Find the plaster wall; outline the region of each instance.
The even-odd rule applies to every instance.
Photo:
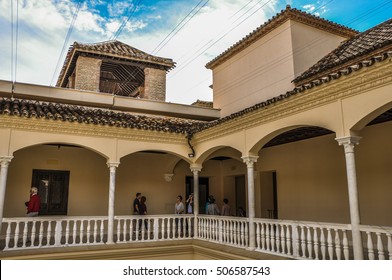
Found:
[[[251,106],[257,103],[286,92],[291,89],[291,81],[294,77],[294,69],[292,57],[292,47],[290,25],[290,21],[283,24],[251,45],[222,64],[213,69],[213,98],[214,108],[221,108],[221,115],[225,116]]]
[[[305,24],[293,21],[291,27],[292,48],[294,64],[294,77],[298,76],[330,52],[338,47],[340,43],[346,39],[346,38],[315,28],[305,25]]]

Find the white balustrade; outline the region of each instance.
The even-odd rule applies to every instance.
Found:
[[[222,216],[200,215],[198,217],[198,224],[200,225],[199,232],[199,239],[222,244],[243,248],[247,246],[249,238],[248,235],[248,218],[242,218]]]
[[[249,222],[248,218],[204,215],[199,215],[197,219],[198,236],[194,236],[194,215],[151,215],[139,216],[131,215],[129,216],[116,216],[114,220],[114,233],[113,240],[117,243],[146,242],[156,242],[162,240],[198,239],[241,248],[249,247]],[[326,223],[264,219],[254,219],[256,238],[256,251],[268,253],[298,259],[344,260],[353,259],[351,225]],[[107,239],[107,217],[57,217],[11,218],[3,218],[2,250],[22,250],[26,249],[104,244]],[[365,259],[376,260],[392,260],[392,227],[365,226],[361,224],[360,229],[364,246],[364,253]]]
[[[350,225],[341,225],[326,223],[319,223],[264,219],[254,219],[256,226],[257,246],[256,251],[264,252],[287,257],[299,259],[320,259],[324,260],[329,259],[349,259],[352,254],[348,245],[347,231],[350,230]]]
[[[374,260],[378,259],[379,260],[386,260],[384,259],[392,260],[392,227],[369,226],[361,225],[359,230],[361,231],[364,244],[366,244],[366,248],[364,245],[364,255],[365,259]]]

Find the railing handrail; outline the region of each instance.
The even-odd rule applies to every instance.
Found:
[[[255,218],[254,221],[256,223],[261,223],[280,224],[293,225],[309,227],[326,228],[344,230],[351,230],[351,224],[340,224],[323,222],[299,221],[291,220],[269,219],[259,218]]]
[[[198,217],[201,218],[207,218],[221,220],[228,220],[245,221],[249,221],[249,218],[247,217],[228,216],[212,215],[202,214],[199,214]]]
[[[41,221],[59,221],[88,220],[107,220],[109,216],[41,216],[37,217],[21,217],[7,218],[3,218],[3,223],[6,222],[20,222]]]
[[[376,226],[364,225],[360,225],[360,231],[365,232],[383,233],[387,233],[392,234],[392,227],[382,226]]]

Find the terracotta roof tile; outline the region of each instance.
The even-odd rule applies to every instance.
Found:
[[[142,63],[147,63],[152,64],[159,65],[167,70],[172,69],[175,65],[172,59],[154,56],[128,45],[116,40],[97,43],[87,44],[76,42],[69,48],[68,52],[61,71],[58,78],[56,85],[58,87],[64,87],[67,81],[66,77],[72,74],[71,71],[76,60],[80,53],[94,54],[95,55],[110,57],[114,57],[118,59],[130,60]]]
[[[332,71],[336,72],[336,70],[347,66],[347,63],[352,64],[354,60],[359,59],[365,60],[364,56],[370,56],[368,55],[383,52],[388,48],[392,48],[392,18],[360,34],[349,40],[344,42],[337,48],[323,58],[295,79],[293,81],[297,84],[302,84],[314,79],[315,79],[321,75],[326,75],[326,73]]]
[[[191,131],[195,130],[198,126],[202,126],[206,122],[170,117],[160,117],[134,114],[117,111],[70,105],[55,103],[49,103],[37,101],[21,99],[14,99],[0,98],[0,114],[20,117],[57,120],[62,121],[83,123],[95,125],[105,125],[119,127],[176,133],[187,134]]]

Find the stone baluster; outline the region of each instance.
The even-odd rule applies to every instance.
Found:
[[[261,226],[261,248],[262,250],[266,250],[266,236],[265,225],[262,221]]]
[[[290,227],[288,224],[286,227],[286,240],[287,254],[290,255],[292,254],[291,248],[293,243],[291,238]]]
[[[319,260],[319,243],[317,227],[315,227],[314,230],[313,241],[314,245],[314,249],[315,259],[318,260]]]
[[[59,247],[61,245],[62,231],[62,221],[58,220],[55,225],[54,240],[55,238],[54,245],[55,247]]]
[[[285,227],[284,225],[281,225],[281,234],[280,232],[281,240],[281,253],[285,254],[286,252],[286,239],[285,232],[286,234]]]
[[[93,238],[93,243],[96,244],[97,242],[98,226],[98,220],[94,219],[93,223],[94,222]]]
[[[344,259],[347,260],[349,259],[349,244],[347,235],[347,231],[345,230],[343,230],[343,251]]]
[[[378,258],[380,260],[385,260],[384,250],[381,237],[381,233],[377,232],[376,234],[377,238],[377,242]]]
[[[320,245],[322,260],[326,260],[326,242],[325,238],[324,229],[322,228],[320,228]]]
[[[5,242],[5,246],[4,250],[10,249],[9,248],[9,246],[11,238],[11,223],[7,223],[6,235]]]
[[[371,232],[366,232],[367,237],[367,241],[368,253],[369,260],[373,260],[375,259],[373,243],[372,239]]]
[[[36,223],[38,222],[34,221],[31,223],[33,223],[32,227],[31,236],[31,246],[33,247],[35,243],[36,231]]]
[[[23,233],[22,244],[22,248],[25,248],[26,246],[27,239],[28,233],[28,226],[29,222],[25,222],[24,224]]]
[[[338,229],[335,229],[335,251],[337,259],[337,260],[341,260],[341,243]]]
[[[327,230],[327,237],[328,251],[329,259],[332,260],[334,259],[333,251],[333,247],[332,238],[331,230],[329,227]]]
[[[72,244],[76,244],[76,242],[78,231],[77,233],[78,222],[76,219],[73,223],[73,240]]]
[[[44,222],[42,221],[40,225],[39,238],[39,242],[38,246],[41,247],[43,243],[42,244],[43,240],[43,237],[44,233],[43,235],[44,227]]]
[[[313,245],[312,241],[311,230],[309,226],[307,226],[306,229],[307,233],[307,237],[306,238],[307,244],[308,258],[311,259],[313,258]]]

